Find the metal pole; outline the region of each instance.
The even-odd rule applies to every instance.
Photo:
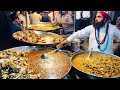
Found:
[[[26,30],[28,29],[28,25],[27,22],[28,24],[27,19],[27,11],[25,11],[26,19]]]
[[[74,11],[74,32],[77,30],[75,30],[76,18],[76,11]]]

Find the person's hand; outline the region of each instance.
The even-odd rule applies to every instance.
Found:
[[[58,48],[63,48],[63,44],[59,44],[55,47]]]
[[[57,48],[61,48],[65,47],[71,43],[67,40],[62,41],[64,42],[59,43],[56,47]]]
[[[18,20],[18,23],[23,24],[23,21],[22,20]]]
[[[66,24],[66,22],[57,22],[60,24]]]
[[[61,25],[61,22],[55,22],[60,25]]]

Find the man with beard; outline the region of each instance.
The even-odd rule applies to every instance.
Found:
[[[93,50],[93,51],[97,51],[107,53],[113,54],[114,53],[113,48],[113,38],[116,37],[119,41],[120,39],[120,30],[118,30],[118,28],[114,25],[110,24],[109,21],[110,17],[109,16],[106,12],[102,11],[98,11],[96,15],[95,22],[94,20],[93,24],[86,27],[85,28],[78,31],[74,33],[65,40],[56,46],[57,48],[61,48],[65,45],[67,44],[67,45],[71,42],[76,38],[89,38],[89,46],[88,50],[94,49]]]

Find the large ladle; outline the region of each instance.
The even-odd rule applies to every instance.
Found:
[[[92,52],[93,48],[91,48],[91,49],[88,56],[87,56],[86,60],[91,60],[90,57],[90,56]]]
[[[55,52],[61,48],[57,48],[57,49],[51,51],[47,53],[42,54],[41,57],[43,59],[47,59],[49,54],[53,53],[54,52]]]

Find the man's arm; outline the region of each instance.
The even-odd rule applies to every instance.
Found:
[[[61,22],[61,24],[73,24],[73,22]]]
[[[61,48],[69,44],[70,43],[67,39],[57,45],[56,48]]]
[[[89,37],[90,33],[90,30],[95,28],[92,27],[92,25],[90,25],[88,26],[83,29],[79,30],[67,38],[68,41],[71,42],[76,38],[85,38]]]
[[[74,33],[65,40],[56,46],[57,48],[61,48],[65,45],[67,45],[71,42],[76,38],[84,38],[89,36],[91,28],[93,29],[91,25],[86,27],[85,28],[78,31]]]

